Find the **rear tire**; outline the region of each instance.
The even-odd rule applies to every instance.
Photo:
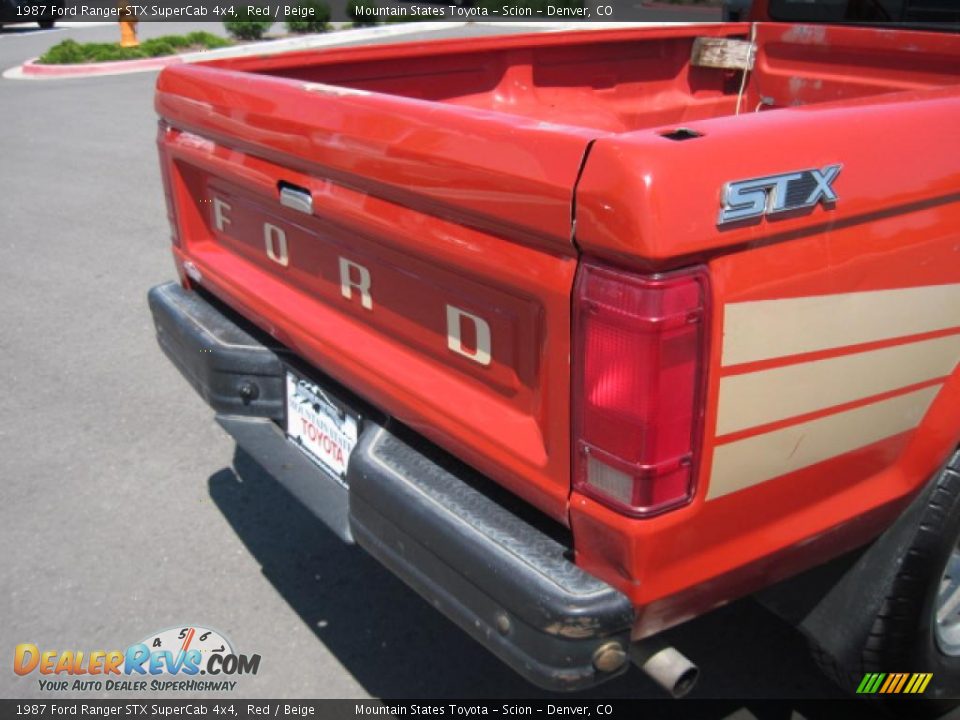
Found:
[[[915,672],[933,672],[933,679],[924,694],[925,698],[944,699],[960,697],[960,646],[950,646],[939,637],[944,634],[946,622],[938,622],[938,610],[945,610],[943,601],[950,598],[940,595],[944,576],[954,564],[951,559],[960,541],[960,475],[957,471],[958,459],[956,455],[950,465],[943,470],[933,494],[928,502],[913,543],[903,558],[899,571],[881,613],[876,617],[869,641],[863,652],[865,663],[868,667]],[[960,577],[954,577],[944,593],[955,596]],[[954,611],[941,620],[957,620]]]
[[[869,633],[854,663],[841,663],[818,647],[813,648],[813,657],[824,672],[847,692],[854,692],[864,673],[923,672],[934,674],[922,696],[889,696],[903,702],[921,697],[939,702],[924,704],[927,711],[944,709],[958,704],[953,698],[960,698],[960,607],[950,608],[949,598],[960,604],[960,451],[938,474],[931,492],[927,493],[912,535],[901,547],[898,556],[889,556],[889,562],[899,564],[871,622]],[[915,717],[922,709],[914,704]]]

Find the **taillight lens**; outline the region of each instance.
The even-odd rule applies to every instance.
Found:
[[[708,277],[704,268],[653,276],[637,275],[586,261],[580,268],[575,288],[574,329],[574,484],[577,489],[628,515],[648,516],[686,503],[692,496],[702,414],[701,402],[705,357]]]

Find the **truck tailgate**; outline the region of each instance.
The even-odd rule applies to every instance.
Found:
[[[174,223],[174,251],[181,270],[300,355],[381,409],[412,427],[558,520],[566,522],[569,487],[570,297],[577,257],[571,239],[571,198],[586,148],[596,131],[517,116],[216,68],[184,66],[167,69],[159,78],[156,106],[162,118],[158,142]],[[300,203],[281,204],[282,189]]]

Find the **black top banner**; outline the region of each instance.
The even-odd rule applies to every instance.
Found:
[[[249,0],[243,3],[227,0],[65,0],[0,0],[0,22],[31,22],[43,19],[56,21],[93,22],[132,20],[143,22],[182,21],[204,22],[247,21],[252,22],[297,20],[303,21],[351,22],[363,24],[420,21],[575,22],[702,21],[720,20],[724,17],[721,0],[634,0],[627,2],[596,0],[440,0],[436,2],[417,0]]]
[[[768,0],[763,18],[750,16],[751,0],[249,0],[238,2],[231,0],[0,0],[0,23],[49,21],[92,22],[131,20],[139,22],[188,21],[195,22],[287,22],[372,24],[422,21],[445,22],[700,22],[753,19],[796,22],[835,22],[932,26],[960,24],[960,2],[949,0],[869,0]]]
[[[147,720],[177,718],[203,718],[207,720],[262,720],[266,718],[280,718],[284,720],[358,720],[368,718],[441,718],[445,720],[476,718],[559,720],[586,718],[594,720],[788,720],[800,718],[807,720],[857,720],[869,718],[936,718],[947,709],[916,698],[900,705],[886,705],[860,700],[803,701],[769,700],[741,702],[733,700],[603,700],[580,698],[563,698],[555,700],[511,700],[507,701],[469,700],[173,700],[0,700],[0,718],[31,720],[51,718],[106,718]],[[956,714],[952,712],[941,716],[946,720]]]

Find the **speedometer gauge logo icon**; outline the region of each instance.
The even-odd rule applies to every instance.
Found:
[[[173,627],[149,635],[140,642],[147,646],[151,652],[168,651],[175,656],[181,653],[185,654],[191,651],[196,651],[200,653],[201,661],[197,664],[201,667],[206,667],[209,657],[214,654],[233,655],[234,651],[231,643],[224,635],[217,631],[202,625]]]

